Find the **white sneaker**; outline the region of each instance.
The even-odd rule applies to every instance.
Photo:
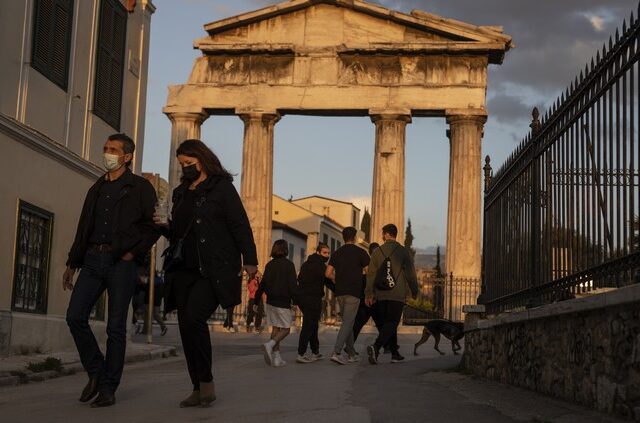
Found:
[[[350,355],[348,358],[348,363],[356,363],[360,361],[360,357],[361,356],[353,354],[355,355]]]
[[[316,354],[311,354],[311,357],[310,357],[312,361],[317,361],[322,359],[325,357],[320,353]]]
[[[273,359],[273,347],[271,343],[271,341],[267,342],[262,345],[264,358],[266,364],[270,366],[274,366]]]
[[[282,358],[279,352],[280,351],[277,351],[273,353],[273,366],[276,367],[282,367],[286,365],[286,363]]]
[[[347,363],[341,355],[334,352],[331,357],[331,361],[333,361],[339,364],[343,365],[347,364]]]
[[[296,361],[296,362],[304,364],[313,362],[314,360],[307,355],[298,355]]]

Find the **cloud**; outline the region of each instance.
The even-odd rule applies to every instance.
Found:
[[[604,29],[604,20],[603,18],[599,16],[592,15],[587,17],[588,19],[591,23],[594,29],[598,32],[602,32]]]

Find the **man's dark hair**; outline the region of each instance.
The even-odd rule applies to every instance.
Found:
[[[271,257],[273,258],[288,257],[289,253],[288,247],[288,243],[284,239],[280,239],[280,240],[275,241],[272,247],[271,253]]]
[[[375,250],[381,245],[377,244],[379,243],[373,242],[369,245],[369,255],[372,255]]]
[[[122,143],[124,154],[133,154],[135,150],[135,143],[130,137],[123,133],[117,133],[109,136],[108,139],[110,141],[118,141]],[[132,161],[128,161],[126,164],[127,167],[129,167]]]
[[[383,234],[387,234],[392,236],[390,237],[396,238],[398,234],[398,229],[396,225],[392,224],[388,224],[384,226],[383,226],[382,230]]]
[[[182,142],[179,146],[176,152],[176,156],[183,155],[198,159],[203,169],[208,176],[219,176],[229,181],[233,181],[233,175],[224,168],[216,154],[201,141],[196,139],[189,139]],[[180,179],[184,182],[184,176]]]
[[[355,241],[357,233],[357,231],[355,227],[350,227],[343,228],[342,233],[343,239],[346,243],[347,242]]]
[[[316,250],[317,253],[320,253],[322,249],[329,249],[329,247],[326,243],[322,242],[320,242],[317,247]]]

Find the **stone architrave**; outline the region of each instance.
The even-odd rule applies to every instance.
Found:
[[[486,113],[482,110],[469,110],[455,111],[447,111],[447,122],[450,126],[449,134],[450,144],[450,161],[447,236],[446,269],[448,273],[453,273],[454,278],[479,279],[481,275],[481,196],[482,192],[481,177],[481,142],[483,131],[483,126],[486,121]]]
[[[398,227],[398,241],[402,243],[404,239],[405,174],[405,133],[406,125],[411,122],[411,116],[409,112],[377,112],[371,111],[371,118],[376,127],[375,152],[373,178],[372,201],[370,238],[372,242],[382,243],[382,227],[387,224],[392,223]]]
[[[273,164],[274,126],[281,116],[274,112],[268,113],[264,112],[245,111],[237,113],[244,123],[244,131],[243,154],[241,184],[241,197],[251,225],[256,245],[259,265],[263,269],[269,259],[271,248],[272,200],[273,188]]]
[[[171,142],[169,173],[169,186],[171,191],[180,184],[181,168],[178,162],[175,154],[178,147],[182,142],[188,139],[200,139],[202,123],[207,119],[208,115],[202,112],[172,112],[167,114],[172,123]]]

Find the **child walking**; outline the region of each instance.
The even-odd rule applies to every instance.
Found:
[[[266,364],[276,367],[283,367],[286,363],[280,355],[280,342],[289,334],[292,321],[291,306],[297,302],[297,292],[296,273],[294,264],[287,258],[289,254],[287,241],[281,239],[274,242],[271,253],[272,260],[266,265],[262,280],[256,293],[254,309],[256,311],[262,300],[262,293],[266,293],[267,298],[265,307],[266,319],[266,324],[272,326],[271,340],[262,345]]]

